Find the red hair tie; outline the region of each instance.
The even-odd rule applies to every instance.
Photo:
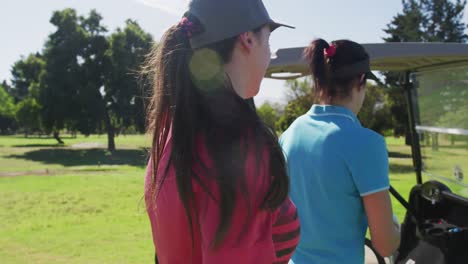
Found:
[[[194,26],[193,22],[190,21],[187,17],[183,17],[181,21],[179,22],[179,26],[182,27],[182,28],[186,34],[188,38],[191,38],[194,33]]]
[[[336,46],[332,45],[328,46],[330,47],[324,49],[324,56],[329,59],[330,58],[332,58],[336,53]]]

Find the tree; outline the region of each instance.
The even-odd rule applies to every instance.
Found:
[[[138,71],[139,66],[152,45],[152,39],[151,35],[143,31],[135,21],[127,20],[124,29],[119,29],[109,37],[105,35],[108,30],[101,24],[102,16],[93,9],[88,16],[78,16],[73,8],[54,12],[50,22],[56,26],[56,31],[50,35],[44,49],[44,59],[46,63],[46,74],[41,83],[39,102],[42,107],[42,118],[45,129],[49,131],[54,131],[54,135],[60,143],[59,130],[66,128],[72,131],[78,131],[86,135],[99,132],[105,127],[108,137],[108,150],[115,151],[114,135],[116,126],[120,128],[134,126],[140,131],[144,131],[145,123],[143,101],[134,73]]]
[[[463,21],[463,15],[466,4],[466,0],[456,0],[455,2],[448,0],[402,0],[403,10],[401,14],[397,14],[384,30],[389,36],[383,39],[387,42],[409,42],[413,41],[432,42],[466,42],[468,37],[465,33],[467,26]]]
[[[80,25],[85,31],[86,42],[87,44],[81,52],[83,63],[80,68],[80,75],[82,76],[79,87],[79,94],[80,114],[77,121],[77,130],[86,135],[97,132],[101,133],[101,126],[105,118],[106,110],[106,102],[101,91],[104,85],[107,72],[110,71],[110,63],[106,53],[109,47],[109,42],[104,34],[108,31],[101,23],[102,17],[93,9],[87,17],[80,17]],[[112,138],[110,144],[109,150],[115,150],[115,145]]]
[[[5,91],[11,96],[15,96],[14,95],[13,87],[12,87],[8,84],[6,80],[3,80],[1,84],[0,83],[0,87],[1,85]]]
[[[465,33],[467,26],[463,21],[463,15],[466,4],[466,0],[456,0],[455,2],[447,0],[402,0],[403,11],[395,16],[384,31],[389,36],[383,39],[387,42],[429,42],[433,41],[444,42],[466,42],[468,37]],[[406,143],[410,143],[407,105],[403,88],[403,73],[388,73],[384,73],[388,92],[388,96],[390,103],[390,111],[394,121],[393,125],[395,135],[406,135]]]
[[[14,97],[16,102],[26,99],[29,95],[34,86],[37,88],[40,82],[45,70],[45,61],[39,53],[29,55],[27,58],[22,58],[18,61],[14,63],[11,71],[12,77],[12,90],[11,92]],[[32,95],[37,97],[37,93]],[[36,93],[39,91],[36,88]]]
[[[421,9],[424,15],[422,20],[423,36],[423,41],[434,42],[467,42],[468,37],[465,33],[467,26],[463,21],[463,17],[467,1],[463,0],[449,1],[451,0],[420,0]]]
[[[417,0],[402,0],[403,10],[401,14],[397,14],[384,30],[389,36],[383,39],[387,42],[417,42],[422,41],[423,31],[422,25],[424,18],[421,9],[420,5]]]
[[[392,121],[390,113],[390,107],[387,100],[387,97],[384,91],[381,87],[368,83],[366,87],[366,96],[362,107],[358,115],[358,117],[362,125],[377,132],[377,133],[384,134],[384,132],[392,127]]]
[[[262,104],[262,106],[257,109],[257,112],[260,117],[265,123],[266,124],[272,128],[275,129],[275,123],[278,118],[278,113],[271,103],[267,102],[266,102]]]
[[[79,95],[81,79],[81,66],[83,63],[83,51],[87,45],[86,32],[78,23],[78,18],[74,9],[66,9],[61,11],[55,11],[50,21],[56,27],[56,31],[50,35],[46,43],[44,53],[44,57],[46,61],[46,73],[45,80],[41,88],[40,101],[42,108],[43,125],[49,131],[54,131],[54,136],[59,143],[63,143],[59,136],[59,131],[67,126],[67,127],[74,130],[81,111],[79,100]]]
[[[41,82],[42,82],[45,75],[45,62],[41,54],[38,53],[32,54],[25,58],[22,58],[14,64],[11,71],[12,77],[12,86],[10,89],[10,93],[14,96],[16,104],[16,112],[14,115],[18,121],[18,125],[24,128],[25,135],[27,136],[30,131],[36,130],[40,130],[41,127],[40,122],[40,112],[41,108],[38,102]]]
[[[311,82],[309,78],[303,78],[305,79],[294,80],[290,80],[286,81],[287,90],[286,95],[289,101],[284,110],[283,114],[276,123],[276,129],[280,132],[284,132],[292,123],[295,119],[304,114],[309,110],[311,106],[314,102],[314,95],[312,91],[312,87]]]
[[[107,74],[104,89],[105,99],[107,103],[107,108],[105,121],[109,136],[112,136],[116,127],[124,127],[135,126],[138,131],[144,132],[145,128],[145,116],[144,103],[145,97],[137,82],[137,73],[140,67],[153,44],[152,36],[141,28],[136,21],[127,20],[124,30],[119,28],[109,39],[110,47],[107,53],[110,63],[110,70]]]
[[[34,97],[29,97],[19,103],[18,102],[16,116],[20,126],[24,129],[25,137],[28,137],[29,132],[33,132],[41,129],[41,114],[40,116],[41,107]]]
[[[16,109],[13,97],[9,94],[7,92],[3,86],[4,85],[0,85],[0,133],[3,134],[7,133],[13,129],[15,120],[14,118]]]
[[[15,107],[14,102],[12,96],[7,93],[3,86],[0,86],[0,115],[7,117],[14,117],[15,113]]]

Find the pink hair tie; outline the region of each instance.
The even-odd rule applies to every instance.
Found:
[[[183,29],[186,34],[188,38],[191,38],[194,32],[194,26],[193,22],[190,21],[187,17],[183,17],[181,21],[179,22],[179,26]]]
[[[336,46],[332,45],[328,46],[330,47],[324,49],[324,56],[329,59],[333,57],[334,55],[335,57],[336,51]]]

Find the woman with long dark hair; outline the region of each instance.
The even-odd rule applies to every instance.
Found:
[[[295,120],[282,136],[280,141],[286,156],[291,184],[291,198],[297,206],[301,221],[301,240],[292,258],[294,264],[315,263],[339,264],[343,263],[358,264],[364,263],[364,244],[367,227],[369,227],[373,245],[382,256],[391,256],[399,245],[398,224],[392,213],[392,207],[389,195],[389,172],[388,155],[384,138],[371,130],[362,127],[357,117],[363,103],[366,92],[366,80],[371,76],[369,56],[364,47],[355,42],[347,40],[334,41],[330,44],[319,38],[304,50],[304,56],[310,67],[317,101],[307,113]]]
[[[145,186],[145,199],[153,233],[153,238],[159,263],[287,263],[294,250],[299,238],[299,224],[295,207],[288,198],[289,182],[285,167],[285,162],[274,131],[265,126],[248,100],[257,94],[270,59],[269,38],[270,32],[282,25],[272,21],[261,0],[193,0],[181,21],[167,30],[158,45],[153,51],[144,70],[152,82],[153,94],[148,114],[148,131],[153,137],[151,158],[148,164]]]

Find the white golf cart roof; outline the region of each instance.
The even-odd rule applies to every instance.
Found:
[[[442,67],[447,65],[468,64],[468,44],[454,43],[380,43],[378,44],[362,44],[370,56],[371,69],[377,71],[393,71],[412,72],[432,68]],[[294,48],[281,49],[276,52],[271,61],[266,77],[276,79],[291,79],[309,75],[308,66],[302,55],[304,47]]]

